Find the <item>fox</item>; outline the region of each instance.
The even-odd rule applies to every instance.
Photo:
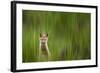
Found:
[[[44,33],[40,33],[39,42],[39,60],[41,60],[42,59],[43,61],[43,58],[47,60],[45,61],[48,61],[50,57],[50,52],[48,46],[48,34]]]

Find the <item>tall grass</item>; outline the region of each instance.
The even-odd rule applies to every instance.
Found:
[[[27,63],[28,62],[39,62],[38,58],[39,54],[39,37],[42,32],[48,33],[48,46],[51,53],[51,61],[56,61],[73,60],[81,60],[90,59],[91,57],[91,52],[90,54],[91,49],[90,45],[91,41],[90,35],[91,35],[90,27],[91,21],[90,22],[91,17],[90,13],[86,13],[68,12],[61,12],[45,11],[41,11],[27,10],[23,10],[23,16],[22,21],[23,19],[22,35],[22,50],[23,62]]]

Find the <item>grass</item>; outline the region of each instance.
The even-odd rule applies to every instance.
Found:
[[[73,60],[81,60],[90,59],[91,57],[91,52],[90,54],[91,49],[90,45],[91,41],[90,35],[91,35],[90,27],[91,17],[90,13],[84,13],[66,12],[61,12],[45,11],[41,11],[27,10],[23,10],[23,16],[22,21],[23,19],[22,36],[22,53],[23,59],[22,59],[24,63],[33,62],[39,62],[38,58],[39,54],[39,37],[42,32],[48,33],[48,46],[51,53],[51,61],[56,61]]]

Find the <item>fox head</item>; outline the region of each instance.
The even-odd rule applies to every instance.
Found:
[[[40,33],[40,42],[42,43],[46,43],[48,40],[48,34],[44,33]]]

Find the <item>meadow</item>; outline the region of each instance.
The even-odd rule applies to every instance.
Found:
[[[91,14],[89,13],[70,12],[63,12],[45,11],[27,10],[23,10],[22,13],[22,32],[22,59],[24,63],[37,62],[41,62],[38,60],[39,52],[39,39],[40,33],[44,32],[48,34],[48,46],[51,53],[51,57],[50,61],[67,61],[78,60],[82,60],[91,59],[91,40]],[[46,59],[45,61],[47,61]]]

